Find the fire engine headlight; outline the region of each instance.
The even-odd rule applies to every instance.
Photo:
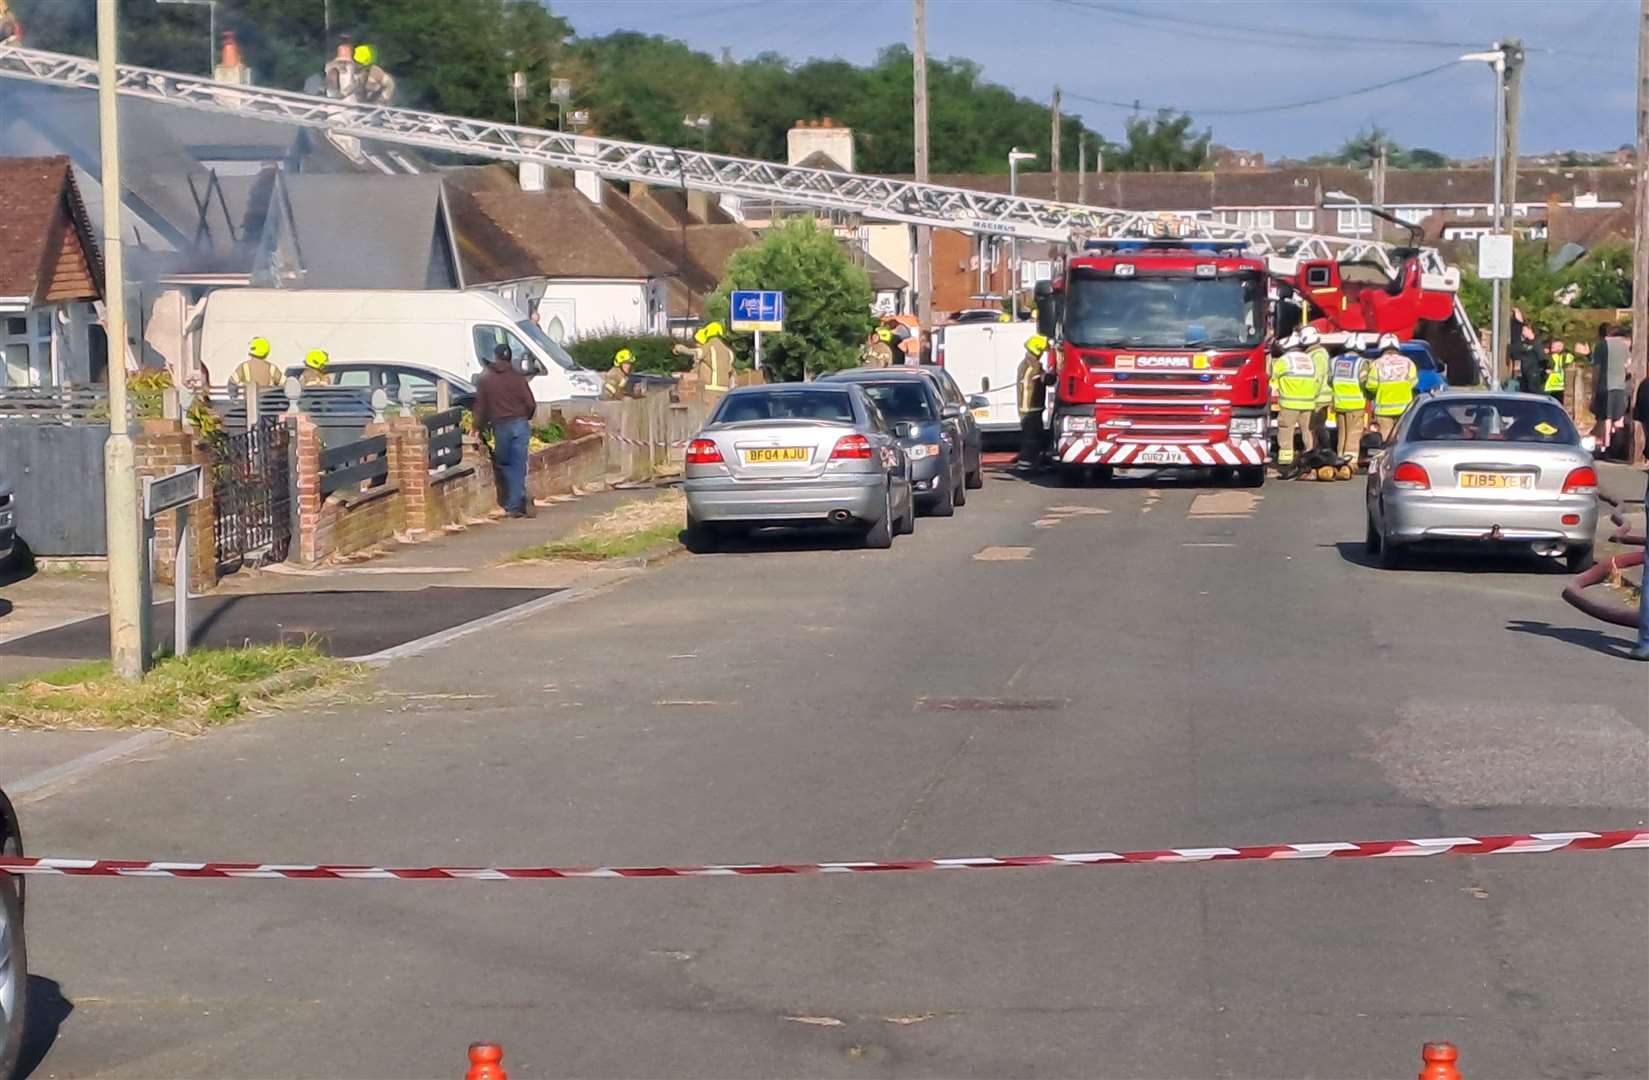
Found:
[[[1266,417],[1233,417],[1230,422],[1229,430],[1232,435],[1260,435],[1265,433],[1266,427]]]
[[[1092,416],[1066,416],[1061,419],[1061,431],[1066,434],[1091,434],[1097,432],[1097,425],[1096,418]]]

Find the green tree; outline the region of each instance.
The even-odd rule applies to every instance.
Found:
[[[1617,244],[1599,248],[1574,265],[1569,277],[1579,288],[1572,306],[1585,309],[1621,308],[1630,307],[1632,302],[1632,252],[1629,244]]]
[[[1206,130],[1198,136],[1191,132],[1192,118],[1183,114],[1176,116],[1169,110],[1162,110],[1151,118],[1133,116],[1125,124],[1125,142],[1121,150],[1108,158],[1108,164],[1117,169],[1132,171],[1194,171],[1208,167],[1211,132]]]
[[[865,270],[854,263],[834,236],[809,218],[790,221],[770,229],[759,244],[736,252],[729,260],[723,280],[706,304],[711,317],[730,323],[730,292],[756,289],[779,290],[785,293],[785,331],[763,336],[763,361],[770,380],[794,380],[855,366],[874,322],[871,312],[872,290]],[[732,339],[740,355],[749,356],[750,341],[740,334]]]

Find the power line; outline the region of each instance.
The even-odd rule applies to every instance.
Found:
[[[1357,34],[1340,34],[1306,31],[1292,27],[1284,28],[1226,23],[1140,10],[1097,0],[1054,0],[1064,6],[1136,21],[1161,23],[1173,27],[1181,27],[1250,35],[1263,35],[1281,39],[1278,43],[1291,45],[1300,41],[1320,41],[1351,48],[1361,45],[1374,45],[1427,48],[1474,49],[1482,43],[1439,40],[1374,37]]]
[[[1452,60],[1426,69],[1373,84],[1324,96],[1299,101],[1251,107],[1235,108],[1210,107],[1198,108],[1175,105],[1144,104],[1137,100],[1130,102],[1097,98],[1067,91],[1067,97],[1093,104],[1137,111],[1141,109],[1178,112],[1198,116],[1229,116],[1252,115],[1300,109],[1350,98],[1425,78],[1455,66],[1459,62]]]

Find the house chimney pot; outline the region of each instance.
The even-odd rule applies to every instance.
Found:
[[[240,85],[250,85],[253,80],[252,70],[244,63],[234,31],[224,31],[221,36],[221,55],[219,64],[214,69],[213,76],[216,81]]]

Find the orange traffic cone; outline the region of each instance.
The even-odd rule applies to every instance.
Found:
[[[1463,1080],[1455,1064],[1459,1056],[1457,1048],[1450,1042],[1428,1042],[1423,1045],[1422,1053],[1423,1065],[1417,1080]]]
[[[468,1052],[470,1066],[465,1076],[465,1080],[507,1080],[507,1075],[502,1065],[503,1051],[499,1044],[484,1042],[471,1043]]]

